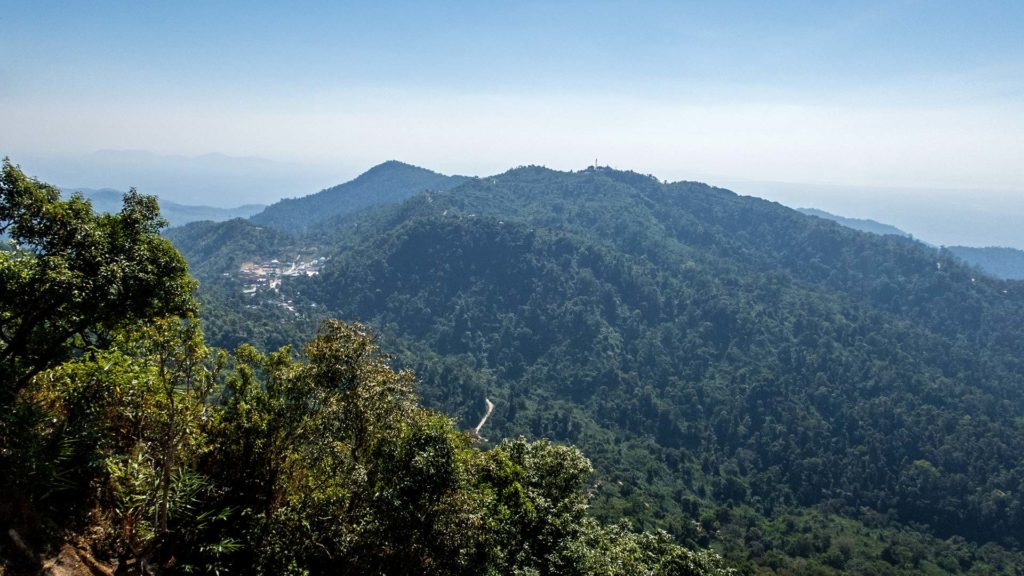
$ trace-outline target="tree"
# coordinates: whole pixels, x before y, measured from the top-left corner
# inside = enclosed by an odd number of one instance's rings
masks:
[[[156,198],[132,190],[124,196],[124,206],[119,214],[95,214],[89,201],[76,194],[63,201],[57,188],[28,177],[6,158],[0,177],[0,234],[9,238],[9,248],[0,252],[0,405],[6,405],[34,375],[61,362],[87,346],[107,346],[111,331],[135,322],[170,315],[188,315],[194,312],[194,281],[189,278],[187,264],[174,247],[157,232],[166,223],[160,216]]]

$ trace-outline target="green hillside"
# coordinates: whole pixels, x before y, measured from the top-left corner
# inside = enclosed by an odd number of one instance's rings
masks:
[[[1024,285],[976,277],[953,256],[907,239],[864,234],[775,204],[697,183],[664,184],[649,176],[603,169],[570,173],[528,166],[364,214],[341,227],[305,238],[334,252],[323,274],[285,284],[301,315],[317,311],[370,323],[423,379],[427,403],[458,415],[468,428],[479,416],[482,395],[496,401],[491,437],[547,437],[583,446],[598,470],[593,509],[607,519],[628,519],[643,528],[663,528],[694,544],[714,544],[739,564],[754,570],[802,573],[999,573],[1024,566],[1021,554],[1024,423],[1023,348]]]
[[[249,220],[241,219],[233,219],[222,223],[206,221],[193,223],[165,230],[164,234],[179,250],[190,255],[191,272],[200,277],[214,276],[223,272],[237,269],[244,261],[266,257],[277,257],[289,251],[299,250],[299,240],[289,233],[272,228],[255,224]]]
[[[305,346],[264,353],[246,342],[230,352],[207,347],[196,313],[195,286],[183,257],[158,232],[162,225],[156,198],[131,192],[115,214],[97,214],[80,195],[61,201],[58,189],[29,178],[5,159],[0,177],[0,231],[9,236],[0,255],[0,548],[0,574],[205,574],[574,575],[728,576],[733,573],[717,554],[682,547],[665,531],[641,532],[626,523],[602,524],[588,512],[591,463],[574,446],[514,437],[489,446],[479,444],[482,422],[471,432],[460,432],[451,418],[420,406],[414,373],[394,369],[367,326],[326,319]],[[207,225],[192,227],[198,238],[213,243],[231,234],[237,246],[259,247],[269,238],[249,223],[231,222],[219,234]],[[247,234],[254,244],[237,244]]]

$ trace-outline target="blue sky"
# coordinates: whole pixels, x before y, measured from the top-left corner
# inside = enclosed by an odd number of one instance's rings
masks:
[[[919,1],[851,2],[290,2],[41,2],[2,2],[0,24],[0,151],[46,178],[57,163],[79,161],[96,150],[145,150],[166,155],[220,154],[263,158],[306,167],[327,185],[394,157],[450,173],[487,174],[530,162],[563,169],[582,168],[594,161],[675,179],[772,181],[882,187],[1024,191],[1024,3]],[[91,181],[60,184],[97,186]]]

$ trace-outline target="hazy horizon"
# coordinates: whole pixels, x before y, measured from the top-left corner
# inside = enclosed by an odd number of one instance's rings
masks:
[[[147,151],[121,151],[105,150],[77,158],[19,162],[29,175],[68,189],[112,189],[123,191],[131,187],[180,204],[232,208],[247,204],[271,204],[281,199],[306,196],[351,180],[376,165],[389,160],[405,161],[400,158],[383,158],[371,165],[332,167],[279,162],[255,157],[238,158],[217,154],[197,156],[160,156]],[[777,202],[792,208],[815,208],[844,217],[869,219],[898,227],[918,239],[933,245],[1002,246],[1024,250],[1024,231],[1018,224],[1024,220],[1024,195],[1009,191],[847,186],[806,183],[757,181],[694,173],[689,177],[670,179],[696,181]],[[511,165],[492,173],[470,173],[464,170],[444,173],[486,177],[515,167]],[[562,167],[547,166],[559,170],[581,170],[588,166]],[[226,186],[237,191],[225,196],[217,186]],[[187,168],[168,179],[169,170]],[[617,169],[632,170],[629,166],[612,166]],[[86,184],[68,184],[69,178]],[[426,169],[437,171],[436,167],[424,165]],[[651,174],[665,181],[660,174]]]
[[[446,173],[493,174],[521,164],[539,164],[562,170],[580,169],[594,162],[674,180],[691,179],[852,216],[888,221],[932,242],[981,240],[1024,247],[1002,220],[1022,213],[1024,185],[1024,44],[1019,41],[1024,5],[1002,2],[863,2],[841,5],[814,3],[581,2],[468,5],[453,2],[372,4],[308,2],[283,7],[269,3],[71,4],[44,1],[7,6],[0,46],[0,151],[40,178],[68,187],[135,187],[179,202],[227,206],[305,195],[350,179],[383,160],[392,158]],[[902,204],[950,206],[917,225]],[[958,218],[964,209],[978,218]]]

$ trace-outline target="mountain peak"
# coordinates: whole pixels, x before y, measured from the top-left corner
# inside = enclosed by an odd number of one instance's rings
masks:
[[[376,165],[367,170],[363,173],[369,173],[395,169],[414,169],[427,170],[424,168],[420,167],[394,159],[387,160]]]
[[[427,169],[394,159],[390,159],[380,163],[370,168],[367,172],[377,171],[379,170],[397,168],[415,168],[425,170]]]
[[[355,181],[367,178],[378,177],[384,175],[412,175],[414,176],[423,175],[446,176],[428,169],[392,159],[376,165],[372,167],[356,177]]]
[[[305,197],[282,200],[251,218],[254,222],[287,231],[295,232],[304,230],[315,224],[346,214],[375,206],[400,202],[417,193],[429,190],[440,191],[451,189],[467,179],[461,176],[449,176],[396,160],[388,160],[371,168],[354,179]]]

